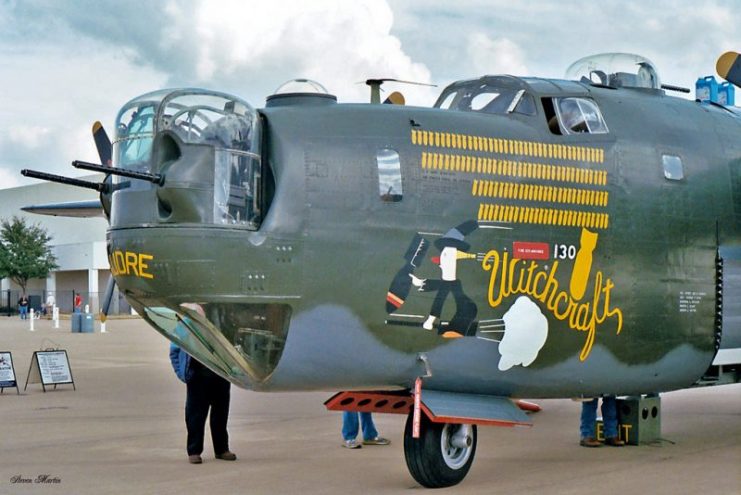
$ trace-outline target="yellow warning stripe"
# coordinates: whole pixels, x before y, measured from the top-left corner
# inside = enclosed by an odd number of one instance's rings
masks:
[[[539,163],[530,163],[512,160],[504,160],[468,155],[422,152],[421,165],[423,169],[432,170],[439,170],[523,178],[603,186],[607,185],[607,172],[603,170],[591,170],[573,166],[551,165]]]
[[[502,198],[526,201],[538,201],[552,203],[564,203],[581,205],[606,207],[608,203],[608,192],[586,189],[567,188],[543,185],[512,183],[487,180],[474,180],[472,187],[472,196]]]
[[[607,229],[609,221],[609,214],[603,213],[545,208],[524,207],[518,206],[480,203],[477,221],[530,224],[535,224],[580,227],[595,229]]]
[[[516,140],[442,132],[411,129],[411,141],[413,145],[491,153],[517,155],[529,157],[568,160],[583,162],[604,163],[604,150],[596,147],[576,146],[532,141]]]

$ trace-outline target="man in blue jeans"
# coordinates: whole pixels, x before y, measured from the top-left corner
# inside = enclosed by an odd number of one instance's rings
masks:
[[[342,446],[346,448],[353,449],[361,448],[364,445],[386,445],[391,444],[389,440],[379,436],[373,422],[372,417],[370,412],[365,412],[343,411],[343,422],[342,431],[343,441]],[[362,445],[356,439],[361,423],[362,425],[363,439]],[[358,419],[358,413],[360,416],[360,422]]]
[[[605,445],[620,447],[624,446],[625,442],[619,439],[617,427],[617,405],[615,396],[603,396],[601,407],[605,440]],[[584,447],[600,447],[602,444],[597,440],[595,431],[596,425],[596,413],[598,402],[598,398],[593,399],[582,403],[580,432],[581,436],[580,445]]]
[[[24,320],[28,318],[29,300],[24,293],[19,300],[18,304],[20,319]]]

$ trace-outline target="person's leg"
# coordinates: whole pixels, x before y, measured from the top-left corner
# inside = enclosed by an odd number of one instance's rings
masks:
[[[217,456],[229,451],[227,426],[229,410],[230,396],[230,382],[214,375],[211,381],[211,396],[210,427],[214,451]]]
[[[602,404],[601,409],[604,423],[605,441],[607,445],[619,447],[625,445],[624,441],[619,439],[618,430],[617,407],[616,397],[612,396],[607,396],[602,399]]]
[[[360,422],[362,427],[363,437],[364,440],[372,440],[378,437],[378,433],[376,429],[370,412],[360,412]]]
[[[358,413],[353,411],[343,411],[343,415],[342,436],[344,441],[353,440],[357,437],[359,429]]]
[[[617,416],[616,401],[615,397],[607,396],[602,399],[601,411],[604,425],[604,433],[606,438],[616,437],[618,433],[617,430]]]
[[[581,439],[593,438],[592,439],[596,438],[595,430],[596,414],[598,399],[596,398],[590,401],[582,402],[582,406],[580,428]]]
[[[207,384],[203,383],[202,377],[198,376],[194,376],[189,383],[186,384],[187,390],[185,417],[187,429],[187,449],[188,455],[200,455],[203,451],[205,425],[208,413],[209,405],[207,390]]]

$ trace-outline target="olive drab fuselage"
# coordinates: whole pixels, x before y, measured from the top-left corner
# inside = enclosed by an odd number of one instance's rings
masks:
[[[733,280],[741,267],[739,220],[741,212],[741,120],[729,110],[669,96],[660,90],[616,88],[565,81],[507,78],[506,85],[519,95],[506,109],[490,112],[388,105],[340,104],[324,96],[296,95],[255,110],[223,94],[227,105],[161,98],[152,105],[151,148],[139,166],[166,177],[163,184],[120,182],[112,194],[108,247],[113,276],[132,306],[159,331],[239,386],[261,390],[409,388],[426,371],[419,358],[423,353],[432,375],[424,380],[427,389],[501,396],[558,397],[651,393],[690,386],[707,370],[720,346],[741,347],[740,308],[729,301],[738,290]],[[587,114],[588,132],[565,130],[569,104]],[[123,165],[137,136],[120,136],[114,165]],[[143,98],[121,111],[120,124],[143,116]],[[186,121],[206,107],[220,110],[203,127]],[[231,135],[217,142],[217,122]],[[495,84],[494,76],[470,84]]]

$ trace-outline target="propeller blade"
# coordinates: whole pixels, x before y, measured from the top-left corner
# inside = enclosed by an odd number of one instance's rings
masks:
[[[728,51],[721,55],[716,62],[716,70],[719,75],[736,86],[741,87],[741,58],[738,52],[732,51]]]
[[[108,280],[104,295],[103,304],[101,305],[100,316],[101,322],[105,322],[107,318],[110,308],[115,285],[115,278],[111,275]]]
[[[112,144],[104,128],[100,122],[96,121],[92,127],[92,133],[99,156],[103,165],[112,166]]]
[[[386,104],[404,105],[405,103],[405,98],[401,92],[395,91],[389,95],[383,103]]]

